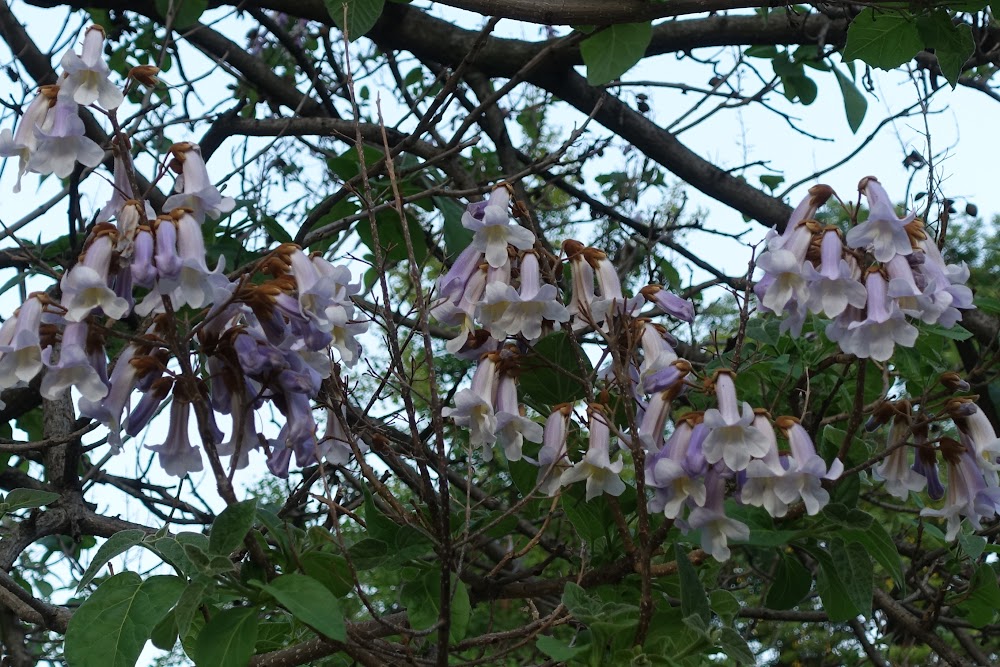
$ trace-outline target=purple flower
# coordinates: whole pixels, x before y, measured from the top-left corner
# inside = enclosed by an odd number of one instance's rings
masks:
[[[455,407],[445,407],[442,412],[444,417],[451,417],[456,425],[470,428],[470,446],[483,446],[484,458],[489,461],[492,457],[491,445],[496,441],[497,421],[494,412],[494,397],[497,374],[497,353],[486,354],[481,360],[473,376],[471,388],[458,391],[454,397]]]
[[[477,315],[495,338],[501,339],[507,336],[520,334],[530,341],[538,339],[542,334],[542,321],[563,322],[569,320],[569,312],[558,299],[558,291],[554,285],[542,284],[538,260],[534,252],[525,252],[521,260],[519,293],[509,285],[491,281],[487,286],[483,303],[477,311]],[[491,321],[487,322],[482,316],[493,306],[500,303],[504,304],[500,314],[491,313]]]
[[[846,333],[837,341],[844,352],[855,354],[859,358],[871,358],[877,361],[886,361],[892,356],[895,344],[910,348],[914,345],[918,333],[917,329],[906,321],[903,313],[894,302],[888,300],[886,281],[877,269],[869,272],[866,281],[868,295],[867,304],[867,314],[864,320],[851,322],[847,327]],[[828,337],[834,340],[828,327]]]
[[[41,128],[36,126],[34,130],[37,142],[35,150],[28,163],[28,170],[42,174],[54,173],[58,178],[66,178],[72,173],[77,161],[88,167],[95,167],[103,161],[104,151],[93,141],[85,136],[83,121],[79,118],[78,106],[75,102],[65,99],[60,94],[54,107],[51,111],[52,121],[51,127]]]
[[[164,444],[146,447],[151,450],[157,452],[160,465],[166,473],[178,477],[182,477],[190,473],[202,471],[203,467],[201,454],[198,448],[191,445],[188,431],[191,408],[190,402],[180,397],[175,393],[171,407],[168,431]]]
[[[769,448],[768,440],[759,430],[753,427],[754,413],[750,405],[744,401],[741,416],[737,398],[733,374],[729,371],[719,371],[715,380],[715,391],[719,408],[705,411],[704,422],[710,431],[704,442],[704,450],[705,458],[710,465],[722,460],[731,471],[745,470],[751,458],[765,456]]]
[[[64,391],[71,386],[77,388],[85,400],[98,401],[108,394],[108,387],[100,372],[92,363],[92,352],[88,350],[96,345],[94,340],[88,340],[89,325],[85,323],[68,323],[64,330],[57,363],[51,363],[53,348],[49,347],[43,351],[42,360],[48,367],[42,379],[41,394],[49,400],[54,400]],[[104,360],[103,346],[98,345],[99,349],[94,352]]]
[[[172,145],[170,152],[175,157],[171,166],[181,173],[175,184],[175,194],[168,197],[163,206],[164,212],[170,212],[177,208],[191,208],[191,214],[198,223],[204,222],[206,215],[216,220],[222,214],[233,210],[236,201],[230,197],[224,197],[210,180],[199,145],[188,142],[183,142]]]
[[[697,441],[703,440],[707,431],[702,423],[693,424],[693,419],[701,417],[695,413],[688,413],[685,418],[678,421],[673,432],[658,452],[646,459],[645,481],[647,486],[653,489],[654,494],[647,504],[650,512],[663,512],[667,519],[676,519],[681,515],[684,505],[689,499],[697,506],[705,505],[706,500],[706,490],[703,478],[704,469],[700,466],[690,467],[689,451],[699,448]]]
[[[61,82],[62,89],[60,93],[70,98],[76,103],[82,105],[89,105],[97,101],[101,107],[108,110],[117,108],[122,102],[124,97],[121,89],[110,82],[109,78],[110,70],[104,59],[104,30],[98,25],[92,25],[85,32],[81,56],[72,50],[66,52],[60,62],[66,78]]]
[[[693,303],[674,294],[655,284],[650,284],[640,290],[640,294],[666,314],[689,323],[694,320],[694,307]]]
[[[496,429],[497,441],[504,449],[505,455],[508,461],[519,461],[522,457],[522,448],[524,439],[537,443],[543,440],[543,430],[542,426],[522,415],[519,406],[515,377],[507,373],[500,373],[496,394]],[[487,448],[484,459],[492,458],[492,450]]]
[[[796,418],[787,416],[776,418],[775,423],[788,439],[791,452],[791,456],[787,459],[787,469],[776,491],[783,502],[790,504],[801,498],[809,515],[816,515],[829,501],[829,494],[821,485],[821,480],[833,480],[839,478],[845,468],[838,458],[828,467],[825,461],[816,453],[814,444],[806,431]]]
[[[129,311],[129,304],[127,300],[117,295],[109,285],[109,275],[113,253],[114,238],[116,233],[112,228],[93,234],[80,262],[64,275],[61,284],[63,295],[61,304],[67,311],[65,318],[71,322],[81,322],[98,307],[110,318],[121,319]]]
[[[568,429],[573,406],[567,403],[554,406],[553,411],[546,420],[543,430],[542,447],[539,452],[537,461],[539,470],[536,484],[541,492],[549,496],[554,495],[561,486],[560,482],[562,473],[570,467],[567,452]]]
[[[920,512],[921,516],[932,516],[946,519],[947,525],[946,540],[952,540],[957,536],[963,515],[969,519],[970,524],[977,529],[981,529],[981,519],[995,516],[1000,498],[1000,489],[993,480],[988,484],[974,458],[972,449],[949,438],[942,438],[941,443],[941,450],[947,465],[947,487],[943,506],[939,509],[925,508]]]
[[[12,317],[5,322],[0,334],[0,390],[16,386],[20,382],[28,382],[34,378],[42,368],[42,355],[40,346],[39,331],[43,309],[42,301],[43,295],[31,294]]]
[[[915,217],[915,212],[901,219],[897,218],[895,209],[887,193],[875,177],[868,176],[859,183],[859,191],[863,191],[869,203],[869,215],[867,220],[851,229],[846,236],[847,245],[852,248],[863,248],[871,246],[876,260],[880,262],[888,262],[895,255],[909,255],[912,251],[911,243],[905,228]]]
[[[827,227],[823,234],[821,242],[821,259],[820,268],[818,272],[809,264],[805,264],[805,275],[809,282],[809,299],[807,304],[810,311],[816,313],[822,313],[831,318],[837,317],[850,305],[856,308],[863,308],[866,302],[867,294],[864,287],[858,280],[859,276],[853,258],[849,261],[844,256],[839,230],[834,227]]]
[[[757,259],[757,267],[765,271],[765,276],[754,289],[764,308],[775,313],[783,313],[793,299],[797,304],[806,304],[810,299],[809,284],[803,265],[813,234],[810,223],[801,222],[780,248],[767,250]]]
[[[560,480],[560,485],[564,486],[586,479],[586,501],[605,493],[615,497],[621,495],[627,487],[620,477],[624,464],[621,454],[613,464],[610,459],[610,429],[603,407],[598,404],[591,404],[588,409],[589,421],[589,444],[584,459],[562,473]]]
[[[910,414],[910,405],[906,400],[895,403],[895,412],[888,436],[887,448],[892,451],[873,471],[873,477],[877,480],[885,480],[885,489],[889,494],[902,500],[907,500],[910,491],[919,492],[927,482],[926,478],[912,470],[909,463],[909,449],[905,443],[911,425]]]
[[[747,525],[726,516],[724,510],[726,480],[722,472],[713,466],[708,472],[705,479],[706,497],[704,505],[692,510],[687,520],[688,527],[701,531],[701,545],[703,550],[711,554],[719,563],[727,560],[731,554],[728,544],[730,540],[745,541],[750,538],[750,530]]]
[[[45,126],[50,107],[57,94],[59,87],[54,85],[40,87],[39,92],[28,106],[21,118],[14,133],[7,127],[0,131],[0,156],[5,158],[18,157],[19,163],[17,180],[14,189],[15,193],[19,192],[21,187],[21,178],[28,168],[29,162],[37,146],[38,139],[34,129]]]
[[[532,232],[516,224],[510,224],[509,208],[511,192],[508,185],[500,185],[493,190],[485,206],[472,208],[462,216],[462,225],[474,233],[471,247],[484,254],[487,262],[491,267],[498,268],[504,265],[508,260],[508,246],[512,245],[520,250],[527,250],[534,246],[535,237]]]

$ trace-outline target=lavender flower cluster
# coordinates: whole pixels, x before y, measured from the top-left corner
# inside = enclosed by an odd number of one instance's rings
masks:
[[[472,242],[437,285],[438,299],[432,312],[441,322],[460,327],[460,333],[447,347],[453,354],[479,360],[469,389],[460,390],[444,414],[469,431],[470,445],[482,448],[483,459],[492,460],[494,444],[502,448],[508,460],[528,460],[539,467],[537,488],[551,496],[570,483],[585,482],[587,501],[603,493],[618,497],[627,487],[621,476],[625,452],[645,451],[645,483],[653,492],[648,508],[677,521],[682,530],[700,529],[703,547],[720,561],[729,557],[728,540],[748,538],[750,528],[725,514],[723,502],[733,487],[743,503],[765,507],[774,516],[784,516],[790,504],[803,500],[809,514],[815,514],[830,500],[821,480],[837,478],[844,468],[839,460],[828,466],[797,419],[783,416],[773,422],[789,443],[790,453],[780,454],[776,432],[766,412],[738,402],[733,372],[717,371],[711,383],[717,408],[687,413],[668,426],[673,400],[693,387],[691,363],[676,354],[677,341],[663,327],[638,313],[646,301],[660,311],[688,323],[694,319],[694,305],[654,284],[643,287],[638,297],[627,297],[612,263],[604,252],[572,240],[564,242],[563,251],[571,272],[572,295],[565,307],[555,285],[542,283],[534,234],[510,221],[510,192],[502,185],[485,202],[471,205],[462,222],[474,233]],[[517,395],[518,360],[528,345],[559,324],[574,330],[592,328],[609,336],[623,336],[634,348],[627,358],[601,374],[610,384],[623,376],[635,406],[636,439],[619,431],[605,403],[589,403],[581,421],[588,431],[588,446],[580,461],[572,461],[568,448],[574,404],[554,405],[543,427],[526,417]],[[524,441],[542,443],[536,459],[531,460],[522,453]],[[621,451],[613,462],[611,452],[616,437]]]
[[[328,396],[325,434],[319,435],[312,407],[324,381],[336,371],[335,358],[349,366],[359,358],[360,346],[356,338],[368,325],[358,317],[351,296],[360,291],[347,268],[307,254],[294,244],[283,244],[255,266],[255,275],[225,276],[222,257],[214,269],[207,265],[202,223],[232,210],[236,201],[222,195],[210,180],[198,145],[187,142],[173,145],[169,167],[179,175],[160,216],[130,186],[130,164],[124,136],[118,136],[115,154],[115,191],[86,240],[78,262],[61,276],[58,293],[34,292],[0,328],[0,391],[29,382],[44,370],[40,393],[53,400],[72,387],[80,393],[79,412],[109,428],[109,442],[116,451],[122,447],[122,432],[135,437],[170,398],[169,428],[163,443],[152,446],[164,471],[177,477],[203,469],[202,453],[189,439],[191,413],[207,406],[197,421],[202,440],[237,467],[247,466],[249,451],[264,448],[271,472],[286,477],[293,452],[300,467],[324,458],[339,465],[364,448],[345,427],[344,397]],[[123,92],[108,80],[109,70],[103,59],[104,31],[93,25],[85,34],[81,56],[69,51],[62,60],[63,73],[57,85],[44,87],[23,116],[16,132],[0,133],[0,153],[20,158],[20,176],[27,171],[68,176],[77,161],[91,168],[104,160],[104,150],[84,135],[78,107],[96,102],[111,111],[122,102]],[[254,418],[268,405],[282,413],[285,422],[276,438],[264,440]],[[108,375],[108,336],[125,336],[129,342]],[[144,317],[140,336],[115,323],[132,316]],[[216,415],[228,415],[233,424],[228,437],[217,425]],[[146,294],[137,304],[133,298],[138,287]],[[142,397],[132,406],[135,391]]]
[[[799,336],[807,313],[820,314],[832,319],[825,331],[827,338],[837,343],[844,352],[884,362],[892,356],[895,345],[913,347],[919,331],[906,318],[950,328],[963,319],[960,310],[973,308],[973,292],[965,285],[970,273],[965,265],[946,264],[934,240],[926,232],[922,221],[912,213],[899,219],[885,190],[874,177],[867,177],[858,184],[869,204],[868,220],[851,228],[845,236],[837,226],[824,226],[812,218],[834,191],[826,185],[816,185],[794,211],[783,234],[772,233],[756,265],[765,273],[754,289],[764,312],[786,315],[779,330]]]
[[[940,508],[923,508],[920,515],[946,519],[947,540],[956,538],[964,516],[975,529],[981,529],[981,520],[995,517],[1000,509],[1000,477],[998,473],[1000,454],[1000,441],[989,419],[976,405],[973,397],[953,397],[945,403],[942,419],[950,419],[960,439],[944,436],[930,440],[928,416],[915,411],[909,400],[887,401],[876,409],[866,424],[866,430],[873,431],[885,424],[889,424],[885,459],[873,471],[875,479],[884,481],[884,489],[891,495],[905,501],[911,492],[925,491],[933,501],[945,500]],[[950,372],[942,377],[942,384],[957,391],[969,391],[969,385]],[[941,484],[938,467],[938,453],[947,465],[947,489]]]

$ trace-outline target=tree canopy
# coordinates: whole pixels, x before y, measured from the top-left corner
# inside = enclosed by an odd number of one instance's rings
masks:
[[[951,178],[953,148],[935,140],[936,117],[960,99],[995,104],[1000,7],[990,2],[781,4],[727,0],[492,0],[32,1],[0,3],[3,188],[0,331],[0,651],[5,665],[650,665],[993,665],[999,661],[1000,428],[998,242],[991,192],[971,192]],[[787,160],[826,144],[838,154],[827,166]],[[876,155],[880,140],[896,131],[899,155]],[[912,93],[903,104],[887,88],[902,80]]]

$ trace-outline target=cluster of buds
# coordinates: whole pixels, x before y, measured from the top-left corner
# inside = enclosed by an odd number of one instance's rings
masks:
[[[189,438],[190,416],[195,411],[202,442],[222,456],[230,456],[233,468],[247,465],[249,451],[264,448],[271,472],[287,477],[292,453],[301,467],[324,459],[339,465],[364,448],[345,427],[346,405],[335,374],[339,363],[353,365],[361,355],[357,336],[367,329],[351,298],[360,291],[347,268],[307,254],[294,244],[284,244],[258,263],[254,272],[231,279],[224,274],[222,257],[214,269],[208,266],[202,223],[233,210],[236,201],[223,195],[210,180],[199,146],[184,142],[171,147],[169,166],[178,176],[160,216],[131,189],[127,149],[116,151],[115,191],[86,240],[78,262],[61,276],[59,300],[45,293],[32,293],[0,329],[0,391],[29,382],[42,371],[41,394],[51,400],[72,387],[80,393],[79,412],[107,426],[111,447],[120,451],[123,435],[137,436],[169,398],[169,429],[163,444],[152,446],[165,472],[178,476],[203,469],[202,452]],[[111,91],[102,57],[103,31],[93,26],[85,33],[83,55],[66,54],[60,84],[42,91],[37,113],[29,109],[14,136],[6,129],[0,137],[3,151],[16,147],[23,169],[66,176],[76,160],[93,167],[104,155],[99,147],[70,150],[53,138],[75,136],[78,146],[88,146],[76,106],[95,102],[114,109],[122,100],[122,90]],[[140,336],[133,336],[108,375],[107,339],[123,329],[115,322],[146,317]],[[282,414],[285,423],[275,439],[263,439],[255,415],[269,405]],[[311,407],[325,384],[326,429],[321,435]],[[217,415],[227,415],[233,424],[229,437],[217,426]],[[48,169],[54,155],[71,163],[69,168]],[[136,289],[145,296],[136,304]],[[135,392],[142,397],[132,406]]]
[[[886,401],[876,409],[866,424],[866,430],[873,431],[885,424],[889,424],[885,459],[873,471],[875,479],[884,482],[884,490],[905,502],[911,493],[925,492],[932,501],[942,501],[939,508],[925,507],[920,515],[946,519],[946,538],[952,540],[958,534],[963,516],[976,530],[980,529],[982,520],[994,517],[1000,510],[1000,465],[1000,441],[990,421],[975,403],[975,396],[949,398],[944,407],[944,416],[952,422],[959,439],[946,436],[930,439],[927,416],[915,412],[909,400]],[[968,391],[969,385],[947,373],[942,383],[959,391]],[[938,459],[940,454],[947,468],[946,485],[940,481]]]
[[[819,314],[834,320],[826,326],[826,336],[845,352],[883,362],[892,356],[895,345],[913,347],[918,333],[907,317],[951,329],[962,317],[960,310],[973,308],[972,291],[965,285],[970,273],[965,265],[946,264],[934,240],[926,232],[922,221],[912,213],[900,220],[885,190],[874,177],[865,177],[858,186],[869,202],[868,220],[851,228],[845,236],[837,226],[824,226],[812,217],[834,192],[826,185],[816,185],[794,211],[783,234],[769,235],[767,249],[756,262],[765,274],[754,288],[764,311],[785,315],[780,329],[799,336],[807,313]]]

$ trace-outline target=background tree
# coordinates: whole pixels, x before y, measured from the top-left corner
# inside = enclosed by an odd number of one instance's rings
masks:
[[[766,5],[738,2],[451,0],[428,7],[379,0],[213,3],[197,0],[66,3],[0,4],[0,34],[8,48],[5,135],[6,181],[17,168],[21,193],[4,195],[18,220],[4,225],[7,323],[0,331],[5,464],[0,472],[0,638],[7,663],[262,665],[329,664],[995,664],[998,659],[996,536],[998,425],[996,242],[947,176],[949,165],[932,141],[900,155],[922,223],[902,217],[877,181],[818,187],[825,173],[779,173],[771,163],[791,146],[803,152],[820,140],[804,109],[836,86],[847,127],[859,132],[880,83],[904,72],[919,96],[891,113],[842,157],[863,154],[899,117],[929,125],[956,88],[996,99],[997,27],[991,3]],[[716,164],[685,138],[705,123],[736,123],[747,109],[769,114],[765,147],[742,164]],[[833,243],[868,311],[813,304],[825,243]],[[886,355],[862,335],[882,291],[900,328]],[[705,441],[674,462],[671,447],[700,428]],[[704,195],[738,224],[710,225]],[[900,271],[919,277],[918,295],[900,286]],[[796,476],[795,488],[781,497],[776,479]]]

